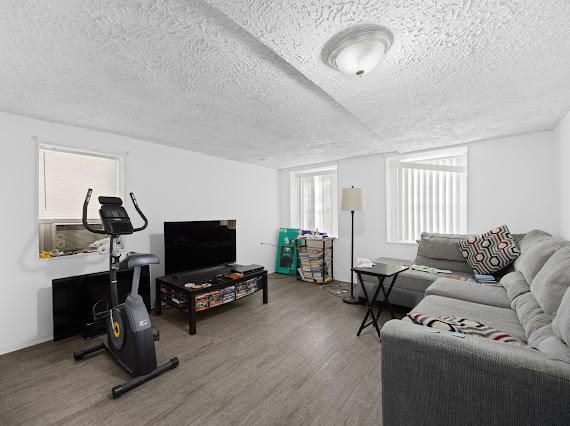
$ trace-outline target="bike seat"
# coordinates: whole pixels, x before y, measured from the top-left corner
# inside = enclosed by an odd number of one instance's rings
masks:
[[[156,255],[152,254],[148,254],[132,253],[133,254],[128,254],[126,258],[122,260],[119,264],[119,269],[131,269],[137,267],[153,264],[159,264],[159,259]]]

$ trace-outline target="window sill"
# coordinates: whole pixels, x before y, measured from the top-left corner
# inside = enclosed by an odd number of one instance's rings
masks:
[[[412,246],[416,246],[419,244],[415,241],[386,241],[387,244],[396,245],[403,245]]]
[[[101,257],[103,259],[107,259],[108,257],[107,255],[108,253],[104,255],[99,253],[96,250],[95,252],[85,253],[79,253],[67,255],[60,256],[56,256],[44,258],[38,256],[38,259],[43,262],[58,261],[63,259],[87,257],[96,255]]]

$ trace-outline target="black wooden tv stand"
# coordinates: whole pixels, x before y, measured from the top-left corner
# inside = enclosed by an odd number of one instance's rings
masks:
[[[219,278],[217,283],[213,283],[208,287],[194,289],[184,286],[188,283],[203,284],[216,278],[231,273],[231,266],[219,266],[195,271],[172,274],[156,278],[156,286],[155,311],[157,315],[161,315],[163,302],[181,311],[188,313],[189,317],[189,334],[196,335],[196,326],[197,312],[208,310],[240,299],[261,290],[263,294],[263,303],[268,303],[267,273],[265,269],[255,272],[246,274],[242,277],[237,279],[225,278]]]

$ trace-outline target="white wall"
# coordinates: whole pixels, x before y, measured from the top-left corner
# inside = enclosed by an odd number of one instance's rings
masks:
[[[31,137],[36,136],[43,142],[105,153],[125,154],[125,193],[133,191],[150,222],[148,229],[127,238],[127,249],[144,252],[150,250],[163,258],[163,221],[233,218],[237,219],[237,262],[264,264],[270,271],[274,271],[275,251],[271,246],[260,246],[261,241],[276,242],[278,225],[277,170],[230,161],[121,136],[61,125],[0,113],[0,132],[3,152],[0,158],[0,195],[2,199],[0,211],[2,243],[0,247],[0,337],[0,354],[52,338],[51,279],[105,270],[107,258],[95,255],[45,260],[38,260],[37,209],[36,144]],[[152,277],[158,276],[164,272],[163,264],[152,267]]]
[[[552,131],[534,134],[488,140],[471,144],[469,150],[468,207],[468,233],[482,233],[498,225],[507,224],[513,233],[520,233],[538,228],[554,233],[558,232],[558,196],[554,138]],[[375,258],[379,256],[412,260],[416,253],[416,245],[386,243],[385,157],[377,155],[343,160],[338,162],[338,190],[352,185],[364,188],[365,212],[355,212],[355,257]],[[349,280],[350,250],[350,212],[339,211],[339,238],[335,245],[335,279]],[[280,226],[289,226],[289,170],[280,170],[279,180]]]
[[[556,143],[559,175],[558,180],[560,184],[559,190],[560,206],[559,212],[560,218],[560,234],[565,240],[570,240],[570,111],[560,121],[554,129],[554,135]]]
[[[558,178],[554,136],[552,132],[539,133],[485,141],[471,145],[470,151],[468,225],[468,232],[480,233],[496,225],[507,224],[512,232],[520,233],[539,228],[554,234],[559,234],[558,195]],[[492,208],[483,207],[491,204]]]

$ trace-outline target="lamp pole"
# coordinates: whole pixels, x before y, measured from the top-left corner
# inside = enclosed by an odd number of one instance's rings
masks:
[[[353,293],[354,273],[352,272],[354,260],[354,211],[353,209],[351,212],[351,297],[355,296],[354,295]]]
[[[354,274],[352,270],[354,266],[353,264],[354,262],[354,215],[355,211],[351,209],[351,268],[350,273],[351,277],[350,290],[350,296],[343,297],[343,301],[348,304],[358,304],[359,300],[354,295]],[[351,187],[354,188],[354,186]]]

